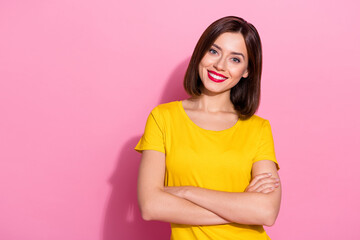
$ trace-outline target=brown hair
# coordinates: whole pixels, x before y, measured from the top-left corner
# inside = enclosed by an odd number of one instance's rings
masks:
[[[210,25],[204,32],[197,43],[189,63],[184,80],[184,87],[187,93],[192,96],[197,96],[201,95],[201,89],[203,85],[199,76],[199,63],[215,41],[222,33],[229,32],[241,33],[244,38],[249,60],[248,61],[248,77],[241,79],[238,84],[233,87],[230,91],[230,99],[233,104],[236,111],[241,119],[248,119],[257,111],[260,101],[260,87],[262,67],[262,50],[260,37],[256,29],[252,24],[247,22],[243,19],[235,16],[229,16],[217,20]]]

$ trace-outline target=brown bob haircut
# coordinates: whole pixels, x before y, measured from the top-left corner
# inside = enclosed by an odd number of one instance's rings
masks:
[[[230,99],[233,104],[236,111],[241,119],[248,119],[257,111],[260,101],[260,87],[262,67],[262,50],[260,37],[255,27],[243,19],[235,16],[227,16],[212,23],[204,32],[197,43],[189,63],[184,79],[184,87],[187,93],[191,96],[200,96],[203,86],[199,74],[199,63],[215,41],[221,34],[226,32],[241,33],[244,38],[248,55],[248,77],[241,79],[238,84],[233,87],[230,91]]]

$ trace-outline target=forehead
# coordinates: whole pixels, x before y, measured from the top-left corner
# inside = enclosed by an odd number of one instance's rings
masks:
[[[243,35],[240,33],[226,32],[219,35],[219,37],[213,42],[223,50],[221,51],[228,52],[232,52],[243,53],[246,57],[247,55],[247,51],[245,41]]]

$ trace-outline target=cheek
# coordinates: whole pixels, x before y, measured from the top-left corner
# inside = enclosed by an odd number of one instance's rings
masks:
[[[201,61],[199,64],[199,66],[198,70],[200,75],[205,74],[207,71],[207,65],[205,61]]]
[[[205,55],[201,61],[200,60],[200,65],[204,67],[206,67],[210,65],[211,65],[212,61],[212,58],[208,56]]]
[[[198,69],[199,76],[201,80],[203,80],[204,70],[204,68],[201,62],[200,63]]]
[[[233,69],[231,72],[232,77],[236,79],[241,79],[246,70],[247,69],[241,68],[239,69],[238,67],[237,69]]]
[[[201,72],[203,68],[203,63],[201,61],[199,64],[198,71]]]

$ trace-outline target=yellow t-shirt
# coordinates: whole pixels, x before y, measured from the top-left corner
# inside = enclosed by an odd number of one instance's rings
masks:
[[[274,161],[279,169],[275,156],[273,140],[269,121],[254,115],[246,120],[239,120],[232,127],[221,131],[207,130],[198,126],[189,118],[184,109],[180,100],[159,105],[153,109],[148,117],[144,133],[135,148],[139,153],[143,150],[155,150],[165,153],[166,159],[165,186],[193,186],[222,191],[235,192],[243,192],[250,182],[252,165],[255,161],[266,160]],[[265,239],[270,239],[262,227],[257,225],[244,225],[234,223],[220,225],[202,226],[171,224],[172,234],[170,239],[177,240],[212,240],[216,239],[227,240],[243,239],[248,240],[254,239],[258,240]]]

